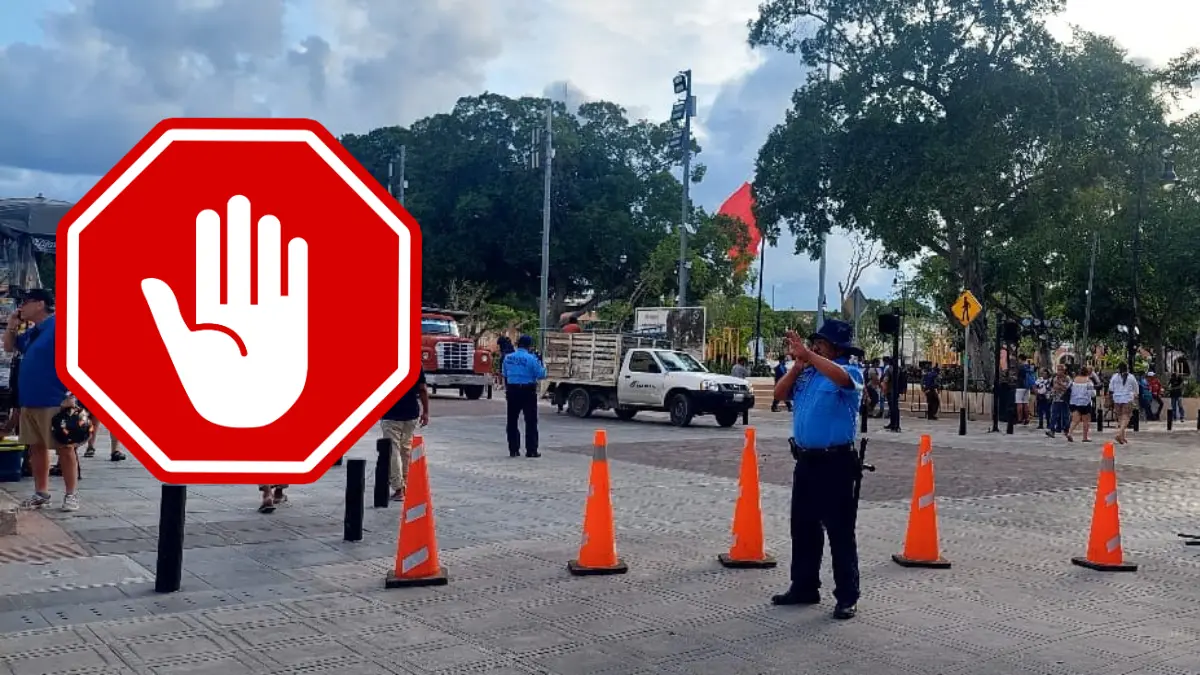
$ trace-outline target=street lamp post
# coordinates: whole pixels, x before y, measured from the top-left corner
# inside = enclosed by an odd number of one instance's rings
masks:
[[[680,229],[679,286],[679,306],[687,306],[688,267],[685,263],[687,258],[687,228],[690,212],[691,121],[695,111],[695,99],[692,93],[692,71],[688,69],[677,74],[673,79],[674,93],[683,97],[673,105],[671,120],[676,123],[682,122],[682,130],[679,136],[672,141],[672,145],[678,144],[682,152],[682,203]]]

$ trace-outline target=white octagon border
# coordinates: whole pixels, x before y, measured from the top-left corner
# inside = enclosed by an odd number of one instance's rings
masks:
[[[244,474],[251,473],[301,475],[314,469],[401,383],[411,367],[409,331],[398,330],[398,369],[376,390],[302,462],[260,461],[178,461],[169,459],[159,446],[147,436],[83,370],[79,363],[79,234],[94,220],[173,142],[286,142],[307,144],[398,236],[400,265],[410,258],[412,247],[411,234],[405,225],[340,159],[315,133],[303,129],[173,129],[167,131],[86,210],[67,230],[67,276],[66,364],[68,372],[164,471],[175,473]],[[398,315],[402,325],[411,314],[411,291],[408,274],[400,273],[398,277]]]

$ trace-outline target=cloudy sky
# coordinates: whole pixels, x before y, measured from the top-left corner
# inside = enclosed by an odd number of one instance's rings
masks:
[[[315,117],[337,134],[410,121],[449,108],[457,98],[487,89],[509,95],[542,94],[551,83],[568,82],[585,96],[618,101],[639,116],[666,118],[673,101],[670,79],[677,70],[692,67],[700,106],[699,132],[709,175],[694,197],[711,210],[752,174],[755,153],[772,126],[781,120],[791,92],[802,80],[802,71],[788,55],[752,51],[745,43],[745,28],[760,0],[239,0],[0,0],[0,197],[37,195],[75,200],[159,119],[169,116],[279,115]],[[1065,32],[1069,23],[1117,37],[1135,56],[1158,63],[1200,41],[1189,28],[1200,25],[1200,3],[1193,0],[1138,0],[1139,12],[1128,12],[1123,0],[1068,0],[1068,12],[1056,26]],[[790,238],[766,253],[766,293],[781,307],[813,308],[816,301],[817,263],[793,255]],[[844,276],[849,251],[844,239],[831,239],[828,295],[836,305],[836,280]],[[890,295],[892,273],[875,269],[862,281],[869,297]]]

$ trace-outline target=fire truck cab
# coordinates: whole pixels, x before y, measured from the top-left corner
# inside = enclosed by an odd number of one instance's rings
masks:
[[[427,383],[433,395],[440,389],[456,389],[469,400],[479,399],[486,391],[488,399],[492,398],[492,355],[486,351],[477,349],[474,341],[460,334],[457,319],[465,317],[467,313],[426,307],[422,312],[421,362]]]

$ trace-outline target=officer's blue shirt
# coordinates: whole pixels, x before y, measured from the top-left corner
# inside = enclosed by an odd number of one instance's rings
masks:
[[[507,384],[516,385],[529,385],[546,378],[546,371],[544,365],[531,353],[525,349],[520,348],[504,357],[502,365],[502,374]]]
[[[59,378],[56,370],[55,357],[55,316],[51,315],[16,338],[16,349],[23,354],[18,374],[18,403],[19,407],[42,408],[58,408],[67,396],[67,390]]]
[[[792,392],[794,405],[793,422],[793,438],[800,448],[818,449],[854,443],[857,433],[859,409],[864,386],[862,370],[859,365],[850,363],[849,358],[839,358],[834,361],[850,375],[851,386],[841,387],[811,366],[806,366],[797,378]]]

